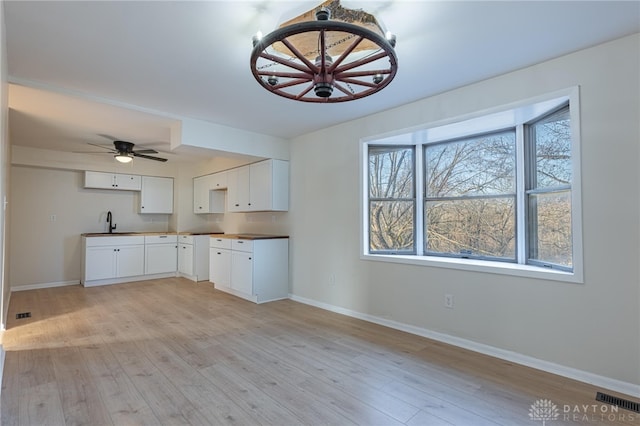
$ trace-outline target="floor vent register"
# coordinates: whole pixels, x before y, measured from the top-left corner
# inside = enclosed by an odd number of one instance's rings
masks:
[[[640,413],[640,403],[634,402],[610,395],[599,392],[597,392],[596,401],[603,402],[612,405],[618,406],[624,409],[635,412]]]

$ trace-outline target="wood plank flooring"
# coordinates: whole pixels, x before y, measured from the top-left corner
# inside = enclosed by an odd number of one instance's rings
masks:
[[[464,425],[541,425],[544,416],[530,417],[532,405],[544,398],[557,406],[557,418],[549,411],[545,424],[615,424],[640,425],[640,414],[623,410],[602,412],[602,404],[595,402],[596,387],[287,300],[256,305],[218,291],[208,283],[196,284],[180,277],[92,288],[74,286],[12,293],[8,327],[4,337],[6,356],[1,401],[1,425]],[[15,320],[18,312],[32,312],[32,318]],[[575,406],[597,407],[573,412]],[[571,406],[572,413],[564,413],[564,406]]]

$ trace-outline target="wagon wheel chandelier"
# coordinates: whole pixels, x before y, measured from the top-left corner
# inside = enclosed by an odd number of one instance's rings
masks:
[[[275,94],[298,101],[321,103],[331,103],[355,100],[368,96],[381,90],[393,80],[398,68],[395,50],[396,39],[394,35],[385,32],[374,16],[362,11],[343,8],[339,5],[339,0],[329,0],[318,8],[282,24],[278,29],[263,37],[258,33],[253,39],[253,49],[251,55],[251,70],[256,80],[266,89]]]

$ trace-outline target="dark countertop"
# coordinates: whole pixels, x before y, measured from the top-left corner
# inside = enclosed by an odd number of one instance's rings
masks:
[[[118,232],[108,233],[84,233],[80,236],[89,237],[98,237],[121,236],[146,236],[169,235],[222,235],[222,232],[158,232]]]
[[[223,232],[178,232],[178,235],[219,235],[223,234]]]
[[[108,233],[84,233],[80,236],[89,237],[99,237],[122,236],[141,236],[150,235],[148,236],[155,235],[173,235],[177,233],[173,232],[118,232]]]
[[[211,235],[218,238],[235,239],[253,240],[268,239],[288,239],[290,236],[280,235],[256,234],[246,233],[248,234],[227,234]]]

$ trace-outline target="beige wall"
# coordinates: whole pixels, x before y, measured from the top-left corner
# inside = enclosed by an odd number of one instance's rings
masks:
[[[294,139],[291,145],[292,180],[291,197],[292,296],[328,307],[449,336],[564,367],[581,371],[621,384],[640,385],[640,350],[639,219],[640,193],[638,167],[639,151],[640,35],[634,35],[381,113]],[[584,253],[584,285],[431,267],[384,263],[360,260],[359,139],[501,106],[578,85],[580,86]],[[445,292],[455,295],[455,309],[445,309],[443,301]]]

